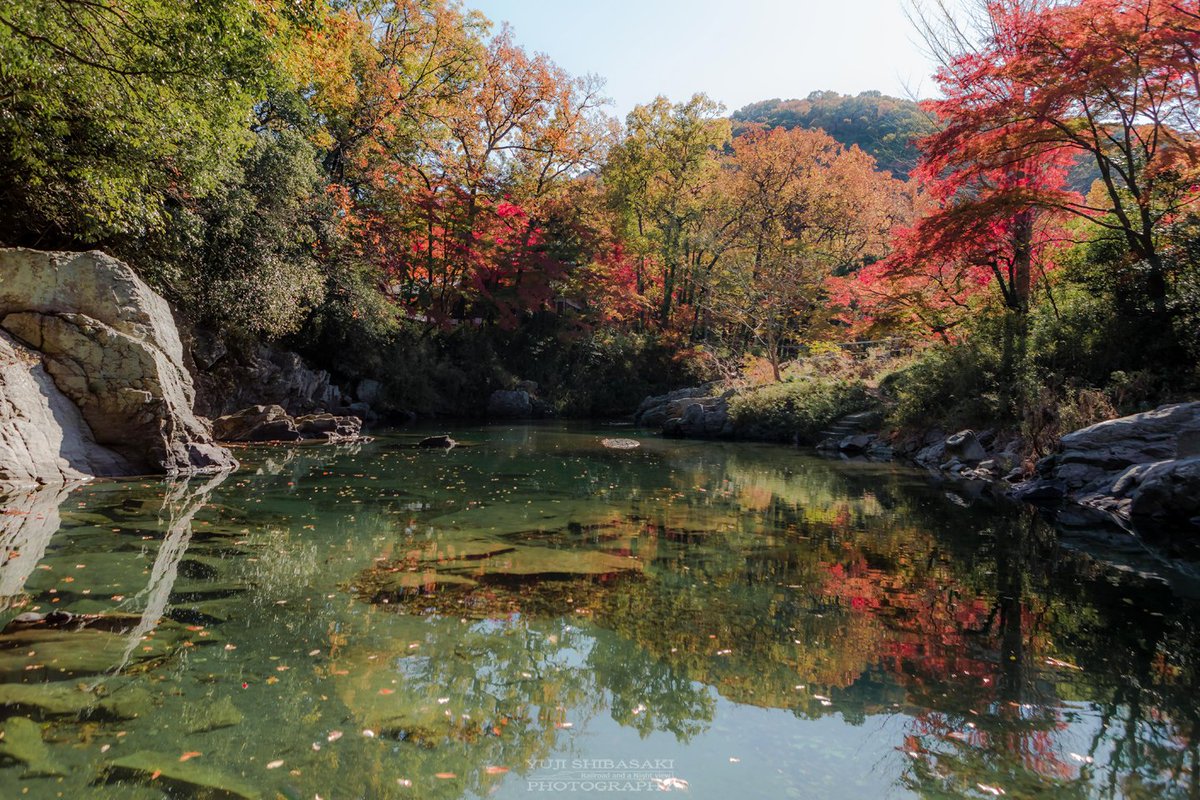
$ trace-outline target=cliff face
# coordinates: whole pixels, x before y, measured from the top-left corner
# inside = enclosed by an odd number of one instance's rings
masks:
[[[46,483],[90,476],[216,472],[237,466],[229,451],[214,443],[209,422],[194,414],[195,389],[184,364],[183,349],[169,306],[124,264],[100,252],[72,253],[3,248],[0,252],[0,483]]]

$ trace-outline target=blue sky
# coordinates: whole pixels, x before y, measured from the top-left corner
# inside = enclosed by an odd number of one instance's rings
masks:
[[[702,90],[732,111],[755,100],[806,96],[812,90],[830,89],[850,94],[873,88],[894,96],[932,95],[931,66],[902,10],[904,0],[463,0],[468,7],[479,9],[495,22],[508,21],[514,28],[516,40],[528,49],[543,52],[573,74],[595,73],[607,79],[607,94],[616,102],[611,111],[620,115],[660,93],[678,101]]]

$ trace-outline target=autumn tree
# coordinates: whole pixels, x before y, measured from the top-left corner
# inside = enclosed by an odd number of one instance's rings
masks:
[[[1170,267],[1161,255],[1172,221],[1197,199],[1196,179],[1200,158],[1196,111],[1200,106],[1200,85],[1196,55],[1200,42],[1194,23],[1195,9],[1177,0],[1089,0],[1060,4],[1028,0],[1008,0],[988,5],[991,29],[980,46],[951,58],[938,76],[946,97],[929,105],[946,124],[925,143],[927,166],[931,172],[972,175],[1003,173],[1016,176],[1023,206],[1080,215],[1101,230],[1120,236],[1143,278],[1142,287],[1155,318],[1167,324]],[[1062,190],[1060,185],[1019,180],[1028,163],[1038,165],[1066,157],[1086,158],[1095,164],[1103,188],[1101,204]]]
[[[856,147],[844,148],[821,131],[776,128],[770,131],[753,130],[733,141],[733,155],[725,163],[719,191],[737,210],[732,235],[716,268],[707,300],[716,317],[753,340],[770,362],[775,380],[781,380],[781,365],[789,344],[794,344],[825,310],[824,281],[834,273],[849,271],[884,253],[888,233],[902,209],[898,182],[875,169],[875,161]]]
[[[621,219],[621,229],[638,260],[636,283],[639,293],[655,295],[657,324],[664,328],[670,325],[677,300],[699,288],[693,277],[698,265],[712,263],[711,247],[702,231],[706,221],[706,200],[719,175],[718,150],[729,138],[729,122],[721,117],[722,106],[699,93],[686,102],[673,104],[662,95],[649,104],[638,106],[627,116],[625,136],[612,150],[602,172],[612,206]]]

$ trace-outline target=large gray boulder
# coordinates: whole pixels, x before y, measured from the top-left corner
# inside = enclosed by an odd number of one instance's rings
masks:
[[[1063,500],[1103,510],[1121,519],[1145,522],[1151,521],[1200,527],[1200,402],[1166,405],[1154,410],[1100,423],[1063,436],[1057,453],[1038,462],[1036,478],[1018,487],[1015,495],[1031,500]]]
[[[733,426],[729,413],[729,401],[733,391],[720,391],[719,383],[704,386],[681,389],[662,395],[647,397],[642,401],[634,415],[635,426],[649,428],[659,428],[664,436],[686,438],[719,438],[732,436]]]
[[[945,439],[945,452],[952,457],[967,465],[975,465],[987,459],[989,455],[979,441],[974,431],[970,430],[963,430]]]
[[[214,442],[207,422],[193,413],[194,387],[184,364],[182,344],[168,305],[124,264],[100,252],[70,253],[3,248],[0,252],[0,323],[9,360],[2,391],[9,404],[0,434],[0,479],[9,482],[53,482],[80,477],[159,473],[171,475],[221,471],[237,466],[229,451]],[[28,392],[30,385],[39,386],[43,399],[37,402]]]
[[[17,341],[7,333],[0,331],[0,425],[0,484],[14,486],[64,482],[99,475],[130,474],[134,469],[123,457],[99,444],[76,406],[56,385],[45,369],[38,353]]]

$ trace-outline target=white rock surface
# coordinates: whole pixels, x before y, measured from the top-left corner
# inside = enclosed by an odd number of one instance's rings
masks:
[[[3,248],[0,252],[0,323],[9,355],[0,402],[0,483],[55,482],[81,477],[158,473],[173,475],[220,471],[237,465],[228,451],[214,443],[208,422],[193,414],[194,386],[185,366],[179,335],[168,305],[126,265],[100,252],[66,253]]]

